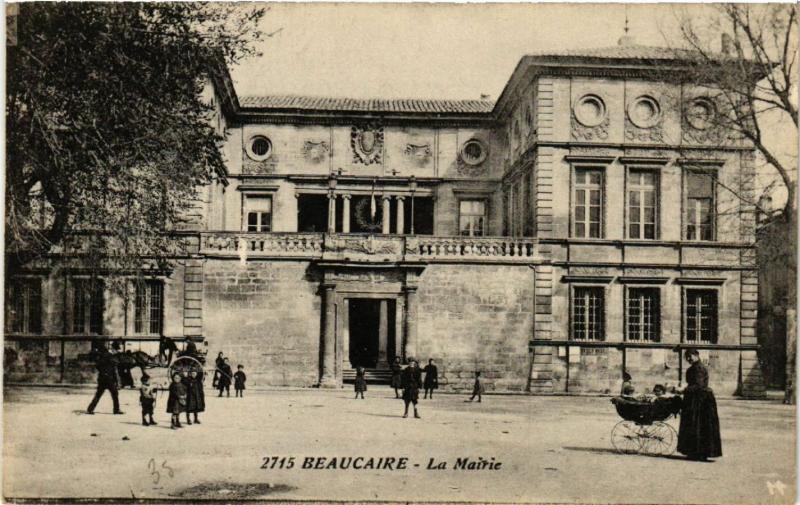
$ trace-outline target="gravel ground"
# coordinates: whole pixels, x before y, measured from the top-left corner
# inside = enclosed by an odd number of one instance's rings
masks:
[[[157,426],[141,426],[137,391],[121,392],[123,416],[112,416],[110,397],[102,398],[95,416],[82,414],[93,393],[86,388],[6,388],[4,406],[4,496],[11,497],[206,499],[300,499],[440,501],[686,503],[795,503],[795,409],[773,402],[723,400],[719,402],[724,457],[712,463],[689,462],[681,458],[615,454],[610,441],[610,432],[619,419],[608,398],[564,397],[486,396],[483,403],[464,403],[464,396],[438,394],[434,400],[420,400],[421,419],[402,418],[403,403],[386,387],[370,386],[366,400],[353,400],[351,390],[295,390],[247,391],[244,399],[207,397],[207,411],[201,415],[202,424],[170,431],[165,397],[160,397],[156,409]],[[486,462],[481,470],[453,469],[460,458]],[[369,466],[369,458],[380,468],[340,469],[349,457],[351,466]],[[444,462],[446,469],[427,469]],[[328,469],[302,468],[319,464]]]

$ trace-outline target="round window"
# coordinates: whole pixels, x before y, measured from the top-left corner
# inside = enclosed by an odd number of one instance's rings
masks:
[[[486,148],[482,142],[476,139],[470,139],[463,144],[461,151],[461,157],[464,162],[470,165],[477,165],[483,162],[486,158],[488,153]]]
[[[603,101],[598,95],[586,95],[577,101],[574,107],[575,118],[583,125],[589,127],[593,127],[602,123],[606,116],[606,109]]]
[[[659,122],[661,114],[660,107],[657,101],[653,98],[649,96],[641,96],[634,100],[628,107],[628,114],[630,119],[633,124],[641,128],[649,128],[654,126]]]
[[[262,161],[267,159],[270,157],[272,150],[272,145],[270,140],[265,136],[259,135],[251,138],[247,145],[247,153],[250,158],[256,161]]]
[[[698,98],[693,101],[688,108],[686,115],[688,123],[695,129],[703,130],[709,128],[713,121],[714,116],[716,112],[713,102],[706,98]]]

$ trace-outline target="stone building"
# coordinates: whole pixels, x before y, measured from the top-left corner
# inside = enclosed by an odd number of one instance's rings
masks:
[[[81,381],[92,371],[79,355],[89,346],[85,335],[93,333],[124,339],[128,347],[152,348],[154,336],[193,336],[206,340],[211,356],[220,350],[246,366],[252,386],[340,386],[358,364],[379,375],[395,357],[437,360],[444,389],[467,389],[479,369],[490,391],[546,393],[617,392],[623,367],[631,373],[640,391],[659,382],[677,386],[683,366],[675,347],[700,347],[718,394],[760,395],[763,391],[756,353],[757,276],[753,251],[754,213],[730,192],[752,193],[753,150],[711,127],[715,104],[703,90],[678,82],[683,62],[669,50],[635,45],[625,40],[613,48],[523,56],[496,103],[483,100],[366,100],[277,96],[237,97],[226,70],[219,72],[208,92],[224,142],[228,174],[204,189],[196,229],[185,233],[194,250],[125,301],[69,271],[39,272],[9,282],[14,294],[6,337],[16,359],[5,366],[9,381]]]

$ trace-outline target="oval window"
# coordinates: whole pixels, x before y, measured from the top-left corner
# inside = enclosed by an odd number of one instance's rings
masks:
[[[709,128],[711,125],[716,112],[713,102],[706,98],[698,98],[691,103],[687,111],[687,120],[690,125],[696,129],[703,130]]]
[[[575,118],[583,125],[589,127],[597,126],[602,123],[606,116],[606,110],[604,102],[598,95],[586,95],[579,99],[574,108]]]
[[[470,165],[477,165],[483,162],[486,158],[488,153],[486,148],[482,142],[476,139],[470,139],[463,144],[461,152],[461,157],[464,162]]]
[[[641,128],[649,128],[656,125],[659,122],[661,113],[659,104],[655,99],[649,96],[641,96],[634,100],[630,105],[628,111],[629,118],[633,124]]]
[[[271,141],[266,136],[258,135],[251,138],[247,145],[248,156],[255,161],[262,161],[267,159],[271,156],[272,146]]]

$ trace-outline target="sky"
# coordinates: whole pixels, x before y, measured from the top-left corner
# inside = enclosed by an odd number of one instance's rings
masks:
[[[664,45],[661,25],[668,26],[674,17],[672,7],[663,4],[633,5],[610,4],[602,5],[572,4],[311,4],[273,4],[261,24],[266,33],[277,32],[258,47],[264,55],[246,61],[231,71],[239,95],[290,94],[324,96],[400,98],[477,99],[484,93],[496,100],[522,55],[556,49],[614,46],[623,34],[627,10],[630,32],[639,44]]]

